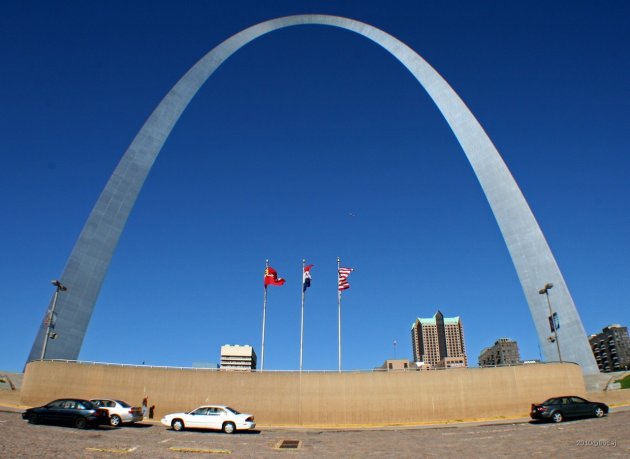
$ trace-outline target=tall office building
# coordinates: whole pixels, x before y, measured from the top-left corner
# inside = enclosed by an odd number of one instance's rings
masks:
[[[256,370],[257,358],[252,346],[246,345],[242,346],[238,345],[223,345],[221,348],[221,354],[220,369],[223,370],[249,371]]]
[[[483,349],[479,356],[478,361],[478,367],[504,365],[514,365],[520,363],[520,356],[517,342],[507,338],[501,338],[495,342],[493,346]]]
[[[434,367],[450,367],[467,366],[467,358],[465,348],[463,326],[460,317],[447,318],[438,310],[433,318],[417,318],[413,324],[411,331],[414,361],[430,365]]]
[[[623,327],[617,323],[603,328],[601,333],[589,336],[589,340],[594,355],[600,371],[605,372],[621,371],[630,369],[630,339],[627,327]]]

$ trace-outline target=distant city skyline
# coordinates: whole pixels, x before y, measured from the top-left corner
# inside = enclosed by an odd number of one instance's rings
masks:
[[[343,305],[343,369],[369,369],[393,356],[392,340],[398,341],[399,354],[409,347],[409,318],[429,316],[438,310],[465,318],[467,352],[476,354],[499,335],[518,340],[523,359],[538,359],[540,352],[523,293],[485,199],[452,134],[428,98],[395,59],[353,34],[313,26],[281,31],[247,47],[229,59],[199,93],[169,139],[140,196],[110,268],[79,358],[83,360],[182,366],[214,359],[221,343],[238,342],[260,346],[263,262],[267,258],[287,284],[270,292],[265,369],[299,368],[301,259],[317,265],[305,307],[304,369],[337,369],[336,256],[355,269]],[[0,370],[20,370],[53,291],[49,280],[58,278],[80,229],[109,175],[151,110],[185,70],[220,41],[250,25],[282,15],[315,12],[352,17],[390,32],[424,56],[446,79],[475,114],[501,152],[535,214],[565,276],[588,335],[611,323],[628,324],[627,258],[630,228],[627,206],[630,144],[624,130],[630,110],[627,88],[630,5],[520,2],[508,5],[427,5],[414,2],[291,2],[188,5],[180,10],[141,2],[70,5],[28,1],[6,5],[2,20],[0,54],[6,64],[0,79],[4,103],[2,194],[4,223],[0,236],[4,258],[0,298],[7,330],[0,339]],[[200,340],[192,331],[203,324],[222,324],[212,338]],[[498,318],[491,334],[484,325],[488,315]],[[136,340],[129,331],[138,329],[151,339]],[[158,352],[155,342],[181,343]],[[369,344],[362,337],[367,329],[375,332]]]

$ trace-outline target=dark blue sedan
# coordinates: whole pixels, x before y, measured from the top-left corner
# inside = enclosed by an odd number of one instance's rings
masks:
[[[109,424],[109,416],[107,411],[99,408],[89,401],[81,399],[59,399],[49,403],[44,406],[27,409],[21,416],[32,424],[44,423],[70,425],[80,429],[83,429],[89,426],[97,426],[103,424]]]
[[[562,422],[565,418],[576,417],[591,417],[589,416],[602,417],[609,412],[609,408],[606,404],[598,402],[593,402],[577,396],[563,396],[549,399],[540,404],[532,404],[530,412],[531,418],[541,420],[550,420],[557,423]]]

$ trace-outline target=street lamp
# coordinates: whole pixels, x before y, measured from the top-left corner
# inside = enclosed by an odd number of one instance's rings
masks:
[[[556,343],[558,353],[559,361],[562,362],[562,358],[558,339],[557,330],[557,325],[553,314],[549,296],[549,290],[554,287],[552,283],[547,283],[543,288],[539,290],[539,294],[546,296],[549,312],[549,318],[553,333],[553,337],[549,337],[549,340]]]
[[[53,326],[54,314],[56,306],[59,291],[66,291],[67,287],[61,284],[59,280],[52,280],[51,282],[56,288],[53,298],[52,306],[49,312],[47,328],[44,339],[41,356],[41,360],[45,359],[45,355],[49,339],[55,339],[58,335],[50,330],[54,327]]]

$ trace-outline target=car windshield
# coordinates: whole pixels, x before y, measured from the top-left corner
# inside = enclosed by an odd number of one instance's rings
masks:
[[[120,400],[117,400],[115,401],[119,404],[124,408],[130,408],[131,406],[125,402]]]
[[[236,415],[237,415],[241,414],[236,410],[230,407],[225,407],[226,409]]]
[[[52,402],[45,406],[48,408],[59,408],[63,407],[65,400],[56,400]]]

